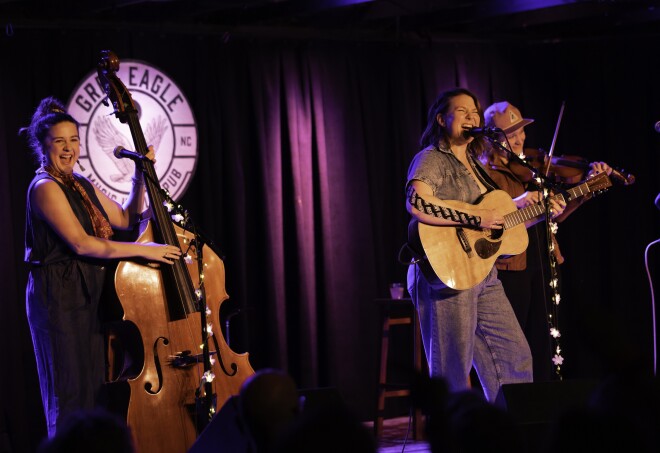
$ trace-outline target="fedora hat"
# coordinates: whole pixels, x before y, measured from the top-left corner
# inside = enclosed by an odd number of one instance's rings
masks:
[[[484,113],[485,121],[487,127],[496,127],[502,129],[505,134],[507,134],[516,130],[533,122],[535,120],[523,118],[519,110],[508,102],[504,101],[493,104],[486,109]]]

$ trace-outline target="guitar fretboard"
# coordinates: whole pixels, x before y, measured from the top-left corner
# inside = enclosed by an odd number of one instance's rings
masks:
[[[504,229],[511,228],[515,226],[537,217],[545,213],[545,208],[542,203],[536,203],[536,204],[523,208],[505,215],[505,222]],[[588,181],[566,191],[569,196],[569,201],[590,193],[590,187]],[[563,194],[559,194],[552,197],[553,199],[564,200]]]

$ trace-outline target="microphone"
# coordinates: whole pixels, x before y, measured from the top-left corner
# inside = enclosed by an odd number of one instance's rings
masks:
[[[503,133],[502,129],[495,127],[482,127],[484,128],[476,127],[468,128],[464,129],[464,135],[467,137],[491,136],[494,136]]]
[[[127,158],[135,161],[140,160],[145,160],[146,157],[136,152],[132,151],[126,149],[121,146],[117,146],[113,151],[114,156],[117,158]]]

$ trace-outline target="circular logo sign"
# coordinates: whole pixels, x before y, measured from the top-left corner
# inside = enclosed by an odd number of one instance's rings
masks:
[[[138,113],[139,120],[147,145],[153,145],[156,151],[155,169],[162,188],[166,190],[174,200],[180,199],[190,183],[196,167],[197,157],[197,129],[189,103],[174,81],[160,70],[144,62],[133,60],[123,60],[117,72],[118,77],[130,92]],[[68,101],[67,111],[80,123],[79,133],[82,146],[79,159],[80,173],[86,177],[100,190],[122,205],[131,190],[131,178],[134,172],[134,164],[129,158],[116,158],[112,152],[118,145],[130,150],[135,150],[129,127],[114,116],[114,110],[98,80],[97,72],[93,71],[80,83]]]

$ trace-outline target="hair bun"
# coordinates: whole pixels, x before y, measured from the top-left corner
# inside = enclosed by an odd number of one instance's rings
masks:
[[[29,145],[33,151],[37,162],[41,163],[43,159],[42,145],[49,129],[56,124],[63,122],[72,122],[79,128],[79,123],[72,117],[68,113],[62,102],[56,98],[51,96],[43,99],[41,101],[33,114],[30,125],[19,129],[19,134],[26,137]]]
[[[54,97],[47,97],[42,100],[39,105],[35,113],[37,117],[41,117],[45,116],[49,114],[58,113],[67,113],[65,108],[62,102],[58,99]]]

